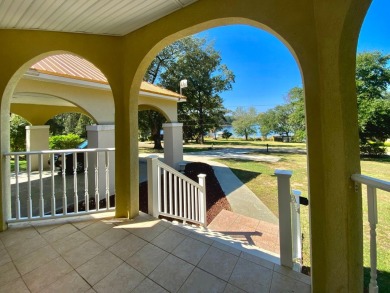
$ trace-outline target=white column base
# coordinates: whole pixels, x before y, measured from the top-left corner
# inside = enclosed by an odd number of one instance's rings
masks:
[[[182,123],[163,123],[164,139],[164,162],[168,165],[178,170],[179,168],[179,163],[183,161],[183,133],[182,129],[183,125]]]

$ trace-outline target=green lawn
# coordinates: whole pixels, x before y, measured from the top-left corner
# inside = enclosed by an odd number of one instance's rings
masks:
[[[19,160],[19,171],[23,171],[27,170],[27,162],[24,160]],[[10,160],[11,170],[12,173],[15,169],[15,162],[14,160]]]
[[[266,204],[275,215],[278,215],[277,191],[276,178],[273,174],[275,169],[286,169],[294,171],[291,181],[293,189],[297,189],[301,191],[303,196],[307,196],[308,191],[307,186],[307,180],[306,155],[283,153],[276,153],[271,155],[282,157],[280,161],[275,163],[256,162],[231,159],[220,159],[218,161],[229,166],[236,175]],[[378,191],[378,218],[379,223],[377,228],[378,258],[378,283],[380,287],[380,292],[390,292],[390,194],[383,191]],[[389,180],[390,176],[390,157],[382,159],[374,160],[365,159],[361,161],[362,174],[382,179]],[[367,211],[366,190],[363,188],[364,253],[365,279],[366,287],[369,281],[369,227],[367,219]],[[309,216],[309,212],[308,207],[301,206],[301,217],[302,233],[304,234],[303,251],[304,265],[310,266]]]

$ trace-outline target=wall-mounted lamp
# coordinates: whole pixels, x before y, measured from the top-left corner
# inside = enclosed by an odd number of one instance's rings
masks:
[[[187,79],[183,79],[185,80],[181,80],[180,83],[180,96],[178,100],[179,102],[182,96],[182,89],[187,87]]]

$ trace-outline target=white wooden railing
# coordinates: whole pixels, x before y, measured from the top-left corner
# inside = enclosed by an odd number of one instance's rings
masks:
[[[4,184],[7,204],[11,207],[7,208],[6,219],[8,223],[79,215],[106,211],[114,209],[110,205],[110,196],[115,193],[110,186],[110,178],[113,172],[110,162],[114,160],[114,154],[115,148],[98,148],[94,149],[86,149],[50,150],[23,152],[12,152],[3,154],[3,161],[5,165],[2,171],[11,176],[3,176],[3,180],[11,180]],[[57,172],[55,164],[57,155],[61,156],[62,171]],[[26,158],[26,170],[20,170],[21,156]],[[65,168],[68,166],[66,160],[70,158],[73,162],[71,172]],[[5,168],[9,168],[11,160],[14,160],[14,169],[10,174]],[[32,170],[33,161],[37,162],[36,171]],[[106,202],[105,207],[100,207],[103,198]],[[94,202],[95,208],[89,205]],[[44,167],[48,160],[49,166]]]
[[[390,192],[390,182],[382,180],[359,174],[354,174],[351,178],[356,184],[356,191],[358,191],[359,184],[363,184],[367,186],[367,193],[368,215],[368,219],[370,227],[370,262],[371,270],[370,274],[369,293],[378,293],[377,274],[377,255],[376,232],[376,225],[378,224],[377,201],[377,189],[383,190],[389,192]]]
[[[206,196],[205,179],[206,175],[202,174],[198,174],[199,183],[195,182],[181,173],[160,161],[157,156],[150,156],[147,158],[148,180],[148,212],[155,217],[161,215],[167,217],[200,224],[205,226],[207,225],[206,208]]]
[[[280,259],[281,265],[291,268],[300,272],[302,264],[302,240],[300,220],[300,199],[301,191],[291,190],[290,179],[292,175],[292,171],[286,170],[275,170],[275,175],[277,176],[278,192],[279,222],[280,248]]]

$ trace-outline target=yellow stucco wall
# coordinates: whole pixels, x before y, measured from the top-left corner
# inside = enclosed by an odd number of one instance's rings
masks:
[[[314,292],[362,292],[362,229],[361,196],[355,192],[350,178],[351,174],[360,172],[357,124],[357,111],[354,78],[356,46],[360,27],[369,5],[370,0],[299,0],[293,1],[277,0],[269,1],[247,0],[201,0],[124,37],[113,37],[49,32],[4,30],[0,32],[2,47],[0,51],[0,92],[2,92],[1,143],[2,153],[8,149],[7,132],[7,121],[3,114],[9,111],[8,99],[21,72],[27,69],[30,64],[51,52],[66,51],[78,54],[92,62],[106,75],[112,88],[115,105],[116,155],[122,161],[117,166],[116,178],[117,216],[132,217],[138,213],[138,165],[137,128],[138,92],[143,75],[152,58],[165,46],[177,39],[211,27],[237,23],[253,25],[273,33],[284,42],[296,59],[301,70],[306,98],[306,114],[308,137],[308,159],[312,260],[312,284]],[[7,201],[3,198],[1,202],[3,211]]]

